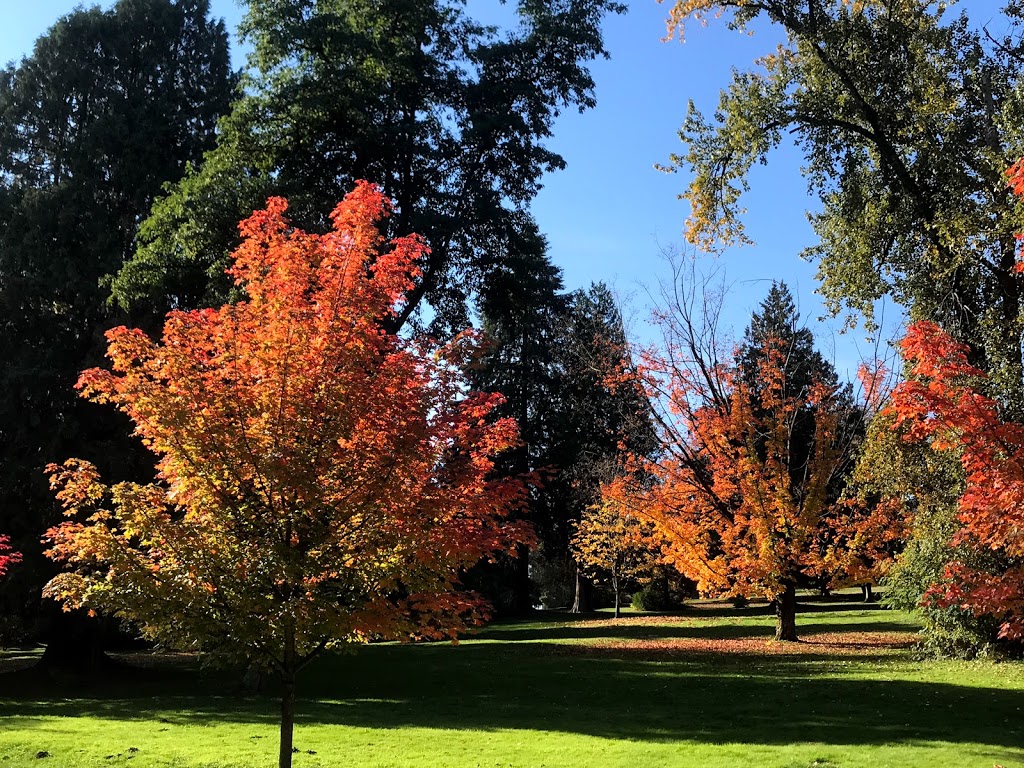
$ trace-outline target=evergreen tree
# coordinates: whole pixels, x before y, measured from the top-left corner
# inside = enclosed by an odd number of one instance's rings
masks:
[[[44,465],[69,454],[88,456],[117,478],[132,473],[135,452],[126,421],[105,417],[76,397],[73,386],[81,370],[100,361],[104,330],[112,322],[106,278],[118,270],[132,251],[139,224],[165,182],[175,180],[212,145],[217,118],[226,111],[236,83],[230,71],[228,40],[223,23],[209,20],[208,0],[120,0],[111,10],[77,10],[57,22],[36,44],[31,56],[0,71],[0,528],[13,534],[27,561],[10,582],[9,601],[0,611],[24,610],[37,599],[40,580],[39,538],[55,509],[43,472]]]
[[[114,283],[115,294],[124,306],[196,306],[218,303],[228,295],[222,267],[237,237],[235,223],[272,193],[287,195],[295,222],[308,230],[324,230],[327,214],[358,178],[378,183],[397,204],[392,230],[426,236],[432,250],[395,326],[404,325],[427,302],[431,310],[419,316],[439,334],[465,326],[468,299],[478,291],[499,254],[510,255],[516,239],[529,236],[526,207],[539,188],[541,175],[564,166],[563,159],[544,145],[556,116],[564,109],[593,107],[593,82],[586,63],[605,54],[599,25],[604,14],[625,8],[611,0],[522,1],[517,5],[519,26],[507,33],[473,20],[458,0],[249,0],[241,35],[253,46],[245,94],[222,125],[216,149],[158,203],[143,228],[139,250]]]
[[[556,514],[551,515],[549,529],[541,533],[550,557],[571,558],[570,540],[585,511],[600,501],[600,486],[621,471],[621,458],[626,454],[650,456],[656,451],[657,441],[646,396],[633,380],[622,377],[631,364],[622,316],[613,295],[605,284],[598,283],[573,293],[559,335],[557,354],[560,406],[555,427],[554,462],[559,469],[555,494],[561,503]],[[582,611],[589,609],[588,585],[577,568],[573,610]]]

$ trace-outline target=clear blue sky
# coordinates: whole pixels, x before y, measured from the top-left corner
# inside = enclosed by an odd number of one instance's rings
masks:
[[[690,98],[705,112],[715,108],[719,90],[728,83],[732,68],[747,69],[754,59],[774,48],[780,37],[771,29],[750,36],[728,31],[722,22],[689,28],[686,42],[663,42],[667,7],[652,0],[632,0],[627,14],[609,19],[604,28],[610,59],[593,64],[598,108],[581,114],[565,114],[559,119],[550,145],[567,159],[568,169],[548,176],[533,208],[543,232],[549,237],[551,257],[564,270],[567,287],[577,288],[602,279],[631,301],[638,336],[648,336],[642,325],[648,313],[645,285],[652,289],[668,274],[661,255],[663,249],[682,246],[681,228],[688,213],[687,203],[676,198],[686,185],[685,176],[661,174],[652,167],[682,147],[676,135]],[[814,266],[800,260],[797,253],[814,240],[805,212],[815,206],[800,175],[801,156],[790,148],[772,154],[768,165],[755,169],[746,201],[748,232],[757,244],[705,260],[707,268],[720,267],[733,287],[727,302],[728,321],[738,336],[773,278],[788,282],[804,317],[815,331],[822,352],[834,359],[841,376],[853,377],[859,358],[873,354],[861,331],[838,336],[839,321],[816,322],[823,311],[815,291]],[[21,58],[56,19],[81,4],[74,0],[7,0],[0,35],[0,63]],[[235,0],[212,0],[212,10],[233,32],[242,14]],[[996,15],[998,0],[965,0],[960,4],[981,24]],[[507,14],[492,0],[468,0],[469,13],[489,19]],[[236,53],[235,66],[243,65],[242,57]]]

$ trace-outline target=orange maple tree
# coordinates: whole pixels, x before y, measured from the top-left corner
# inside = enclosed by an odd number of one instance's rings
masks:
[[[940,605],[960,607],[977,615],[991,615],[1001,619],[1000,637],[1013,640],[1024,639],[1024,444],[1024,425],[1002,418],[998,402],[982,391],[987,374],[969,363],[967,346],[956,341],[933,322],[921,321],[911,324],[900,347],[910,369],[910,378],[895,388],[887,411],[907,441],[925,441],[934,451],[951,452],[958,457],[966,476],[966,486],[959,500],[958,516],[962,527],[952,542],[989,550],[998,555],[1006,567],[997,573],[979,571],[955,560],[945,568],[944,580],[927,591],[926,598],[937,600]]]
[[[840,580],[844,566],[853,562],[854,551],[868,558],[875,547],[868,534],[880,527],[870,519],[879,511],[840,497],[838,485],[851,459],[851,403],[836,384],[818,380],[805,387],[788,382],[788,344],[777,338],[764,338],[754,381],[743,376],[732,356],[719,356],[714,343],[705,343],[694,334],[694,324],[687,319],[669,335],[665,350],[645,352],[640,370],[653,402],[662,404],[660,423],[663,454],[656,459],[632,458],[627,472],[603,488],[605,500],[655,524],[666,539],[664,556],[705,595],[764,596],[776,602],[776,639],[797,640],[795,587],[803,579],[824,577]],[[802,426],[804,446],[797,446],[798,421],[813,418],[811,431]]]
[[[6,535],[0,535],[0,576],[4,576],[9,570],[10,566],[14,565],[21,561],[21,555],[10,547],[10,538]]]
[[[459,589],[460,570],[499,552],[511,553],[532,534],[506,516],[523,499],[521,482],[492,478],[494,456],[518,442],[515,421],[489,417],[500,396],[469,391],[461,373],[476,343],[466,334],[446,345],[406,340],[384,330],[400,308],[427,247],[416,235],[385,243],[378,227],[391,205],[376,187],[362,181],[332,213],[333,230],[320,236],[289,227],[284,199],[274,199],[240,226],[244,240],[229,270],[246,299],[217,309],[169,313],[159,344],[139,330],[116,328],[108,333],[111,369],[84,372],[77,386],[92,401],[114,404],[133,420],[136,433],[158,456],[156,483],[104,485],[93,466],[77,459],[50,468],[53,484],[70,520],[48,531],[49,555],[73,569],[51,580],[45,593],[66,605],[108,613],[138,625],[145,636],[166,646],[202,650],[275,671],[283,683],[280,766],[291,764],[296,672],[325,649],[377,638],[448,638],[486,613],[484,601]]]

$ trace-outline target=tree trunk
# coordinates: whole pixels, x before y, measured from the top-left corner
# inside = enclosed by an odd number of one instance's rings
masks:
[[[616,571],[613,569],[612,576],[612,582],[614,594],[614,616],[617,620],[621,616],[620,607],[620,592],[619,583]]]
[[[874,601],[874,597],[871,583],[865,583],[867,584],[862,584],[861,589],[862,587],[863,601],[866,603],[870,603]]]
[[[531,598],[532,587],[530,579],[529,566],[529,549],[522,545],[517,545],[517,555],[513,562],[513,585],[514,599],[513,610],[518,615],[527,615],[533,608],[533,602]]]
[[[591,611],[590,590],[590,585],[578,567],[576,573],[576,586],[574,603],[570,609],[570,613],[583,613]]]
[[[103,624],[97,619],[87,616],[84,610],[65,612],[48,605],[43,608],[45,612],[43,637],[46,647],[38,667],[50,674],[80,678],[99,678],[116,665],[103,649]]]
[[[288,631],[285,638],[284,661],[281,674],[281,710],[279,764],[279,768],[291,768],[292,764],[295,703],[296,671],[295,644],[294,629]]]
[[[798,641],[795,622],[796,614],[796,597],[794,584],[788,583],[782,593],[777,596],[775,601],[777,622],[775,639],[779,641]]]
[[[281,711],[279,768],[291,768],[292,760],[295,702],[295,672],[282,674]]]

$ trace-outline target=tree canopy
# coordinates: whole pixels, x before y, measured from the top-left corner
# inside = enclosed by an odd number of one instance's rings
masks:
[[[283,682],[281,766],[290,765],[295,673],[324,649],[381,638],[453,637],[459,629],[480,619],[485,608],[479,598],[458,589],[460,572],[485,557],[531,541],[527,527],[504,520],[522,494],[515,478],[492,478],[495,456],[518,440],[514,420],[488,418],[501,396],[467,391],[462,373],[473,339],[461,336],[446,346],[402,340],[382,327],[401,310],[426,245],[415,235],[385,243],[376,224],[390,209],[379,189],[361,182],[332,213],[333,231],[318,237],[294,228],[284,217],[286,203],[277,197],[246,221],[230,274],[245,299],[218,309],[171,312],[159,343],[140,330],[117,327],[108,333],[111,370],[90,369],[78,383],[86,398],[115,405],[132,419],[136,433],[158,457],[156,483],[106,486],[93,465],[73,458],[49,471],[70,520],[48,532],[51,556],[73,569],[51,580],[45,593],[71,607],[92,608],[130,622],[167,647],[204,650],[225,659],[250,659],[278,674]]]
[[[359,178],[375,179],[396,202],[395,231],[420,231],[432,247],[402,312],[393,321],[401,326],[428,302],[420,321],[443,333],[466,325],[467,298],[476,294],[486,276],[532,228],[526,206],[539,189],[542,174],[563,167],[564,160],[546,146],[554,118],[565,108],[585,109],[595,104],[588,61],[606,55],[599,26],[604,14],[625,8],[610,0],[523,1],[517,5],[518,26],[505,32],[471,19],[463,3],[446,0],[387,0],[370,4],[359,0],[249,0],[241,34],[253,46],[244,94],[223,123],[216,149],[157,204],[143,227],[139,250],[114,283],[115,294],[124,306],[191,307],[224,301],[229,287],[219,276],[237,236],[233,225],[271,193],[287,195],[297,222],[312,230],[323,230],[330,207]]]
[[[722,12],[738,30],[761,19],[783,29],[787,41],[761,58],[755,69],[735,72],[712,117],[703,115],[692,103],[680,133],[686,147],[671,163],[695,174],[684,195],[693,206],[686,230],[690,240],[706,248],[746,241],[741,206],[750,170],[790,135],[802,152],[808,188],[822,205],[810,218],[819,241],[804,254],[817,262],[822,294],[833,313],[848,310],[871,321],[875,301],[887,295],[909,309],[914,318],[935,320],[972,346],[1005,408],[1018,409],[1022,396],[1020,276],[1014,271],[1014,233],[1019,227],[1015,201],[1004,183],[1004,170],[1020,155],[1020,47],[1012,36],[1020,19],[1010,8],[1011,35],[1003,40],[990,40],[963,15],[952,19],[946,3],[925,0],[862,0],[679,0],[671,11],[674,28]]]
[[[661,313],[665,334],[665,347],[644,352],[640,373],[653,401],[659,404],[659,435],[663,452],[654,458],[634,457],[628,471],[603,487],[604,500],[624,512],[653,522],[665,539],[664,557],[706,595],[769,596],[777,607],[777,640],[796,640],[795,591],[801,580],[820,577],[837,578],[835,550],[844,548],[857,534],[878,528],[865,523],[875,511],[839,497],[845,469],[850,466],[858,412],[848,392],[838,385],[830,365],[809,371],[807,361],[813,359],[812,338],[795,325],[796,318],[785,287],[776,285],[748,330],[746,345],[730,355],[715,338],[718,311],[704,296],[700,308],[683,299]],[[806,343],[801,355],[793,352]]]
[[[81,370],[101,359],[102,333],[112,321],[107,280],[133,252],[137,229],[165,182],[174,181],[213,144],[217,119],[227,110],[236,83],[229,67],[228,35],[222,22],[210,20],[208,0],[121,0],[108,9],[78,9],[55,23],[27,57],[0,70],[0,520],[27,557],[22,588],[27,593],[39,577],[38,540],[54,510],[42,467],[70,453],[91,458],[122,478],[137,470],[125,422],[104,417],[74,397],[72,386]]]

